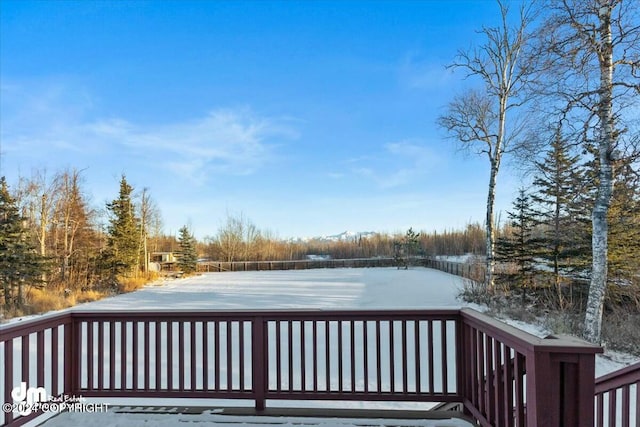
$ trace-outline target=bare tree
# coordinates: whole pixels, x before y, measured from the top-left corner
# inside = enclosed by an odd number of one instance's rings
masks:
[[[596,157],[593,163],[597,180],[597,192],[591,215],[592,221],[592,262],[591,279],[584,326],[584,338],[598,344],[601,335],[602,317],[608,272],[608,221],[607,216],[613,193],[614,169],[626,151],[622,144],[625,140],[625,110],[640,95],[640,13],[636,0],[549,0],[549,16],[541,32],[539,56],[544,58],[543,72],[547,74],[543,92],[555,99],[553,103],[563,117],[570,117],[574,123],[581,123],[578,140],[595,147]]]
[[[260,242],[261,236],[261,232],[254,223],[247,219],[245,219],[244,234],[243,238],[244,244],[244,254],[243,256],[244,260],[250,260],[258,258],[258,247]]]
[[[234,217],[229,214],[228,213],[225,222],[219,231],[216,239],[220,249],[226,261],[231,262],[237,259],[241,254],[244,241],[245,227],[245,222],[243,217]]]
[[[22,215],[26,218],[33,235],[36,237],[40,255],[47,256],[47,244],[48,234],[52,219],[53,212],[56,202],[56,194],[59,189],[59,184],[57,175],[50,179],[47,178],[46,170],[33,172],[30,179],[20,178],[17,191],[18,202],[22,211]]]
[[[523,129],[523,123],[510,115],[526,102],[526,88],[533,71],[533,64],[525,59],[524,51],[530,38],[528,29],[533,19],[533,6],[524,3],[520,6],[518,22],[514,25],[510,24],[508,3],[498,0],[501,19],[500,25],[496,27],[484,27],[480,32],[486,39],[483,45],[467,51],[458,51],[455,62],[449,67],[460,68],[467,72],[467,77],[474,77],[480,80],[480,87],[456,97],[449,103],[446,113],[438,119],[438,124],[446,130],[450,135],[461,143],[463,148],[487,156],[490,164],[490,173],[486,209],[486,272],[485,283],[488,289],[492,290],[494,286],[495,250],[495,222],[494,207],[497,179],[503,155],[509,151]]]
[[[21,178],[17,190],[19,204],[38,249],[40,255],[57,264],[59,268],[49,271],[46,280],[52,284],[63,283],[68,287],[73,287],[75,279],[71,277],[71,265],[75,261],[78,267],[78,256],[84,259],[90,257],[89,250],[95,246],[91,221],[95,213],[88,205],[81,187],[82,182],[81,171],[68,169],[56,172],[49,180],[45,171],[35,171],[29,179]]]
[[[140,219],[139,226],[140,241],[139,246],[139,253],[143,258],[143,263],[145,275],[149,270],[149,258],[148,251],[150,232],[157,236],[161,233],[161,218],[160,211],[157,205],[150,196],[149,189],[145,187],[140,194],[137,208],[138,210],[138,215]]]
[[[224,225],[222,225],[215,238],[209,240],[217,245],[221,256],[228,262],[243,260],[248,260],[257,259],[258,255],[257,248],[263,235],[253,222],[241,213],[237,216],[233,216],[227,213]]]
[[[152,218],[150,224],[149,229],[151,240],[151,251],[159,251],[160,240],[164,238],[163,232],[164,228],[162,216],[159,208],[156,205],[156,214]]]
[[[54,222],[56,226],[56,234],[61,233],[62,253],[58,255],[62,258],[61,271],[61,280],[64,282],[67,278],[70,260],[74,254],[76,240],[79,234],[85,229],[89,227],[89,223],[91,212],[86,205],[85,201],[80,188],[80,172],[75,169],[71,171],[65,171],[57,174],[56,179],[58,183],[58,189],[55,218]]]

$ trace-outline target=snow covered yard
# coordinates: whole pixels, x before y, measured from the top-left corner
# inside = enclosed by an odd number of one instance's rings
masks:
[[[290,309],[398,309],[457,308],[466,305],[456,298],[462,284],[462,279],[439,271],[421,268],[398,270],[391,268],[371,269],[341,269],[215,273],[152,284],[139,291],[79,306],[80,310],[204,309],[217,310]],[[194,414],[162,414],[115,408],[105,413],[84,414],[78,413],[63,413],[43,423],[45,427],[98,424],[104,427],[150,425],[166,426],[193,422],[199,426],[215,425],[254,426],[379,426],[391,425],[402,426],[451,426],[470,425],[460,420],[405,420],[401,421],[344,419],[255,417],[232,417],[211,411]],[[149,405],[185,406],[185,401],[157,400],[114,400],[95,398],[92,402],[125,405]],[[610,355],[597,359],[597,376],[628,364],[632,360]],[[387,407],[412,409],[411,404],[367,404],[351,402],[340,406],[359,409]],[[519,322],[508,322],[539,336],[547,335],[547,331]],[[190,405],[199,406],[202,402],[189,400]],[[318,402],[313,406],[320,407],[329,403]],[[283,402],[281,406],[291,406],[292,402]],[[275,406],[273,401],[268,406]]]
[[[394,268],[374,268],[348,269],[327,269],[210,273],[188,278],[155,283],[135,292],[78,306],[79,309],[101,310],[142,309],[226,309],[372,309],[458,307],[463,305],[457,298],[463,279],[436,270],[421,268],[398,270]]]

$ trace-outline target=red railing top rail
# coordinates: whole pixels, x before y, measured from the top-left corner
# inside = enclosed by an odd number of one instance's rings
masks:
[[[197,320],[204,319],[219,320],[230,319],[250,319],[259,317],[271,320],[295,320],[299,319],[308,320],[320,319],[325,320],[385,320],[408,319],[428,319],[439,320],[449,319],[454,320],[460,317],[460,309],[391,310],[387,309],[377,310],[334,310],[316,309],[250,310],[230,310],[151,310],[129,311],[90,311],[74,310],[71,314],[72,318],[97,320],[102,319],[109,319],[128,320],[161,318],[165,320]]]
[[[123,311],[107,310],[83,310],[74,309],[6,324],[0,324],[0,340],[7,340],[61,325],[71,323],[73,319],[92,320],[113,320],[124,321],[161,319],[165,321],[182,320],[196,321],[215,320],[249,320],[259,317],[269,320],[354,320],[358,321],[369,320],[457,320],[460,315],[460,309],[389,310],[326,310],[322,309],[244,310],[199,310],[179,309]]]
[[[464,322],[477,328],[510,347],[521,352],[547,351],[594,354],[603,352],[602,347],[598,346],[576,338],[567,336],[552,336],[545,338],[541,338],[506,324],[500,321],[471,309],[465,308],[460,310]]]
[[[596,378],[595,390],[596,394],[604,393],[634,383],[640,382],[640,362],[634,364],[600,377]]]
[[[68,310],[53,314],[46,314],[42,316],[13,322],[6,324],[0,324],[0,341],[8,340],[17,337],[25,335],[61,325],[71,323],[72,319],[71,318],[72,311]]]

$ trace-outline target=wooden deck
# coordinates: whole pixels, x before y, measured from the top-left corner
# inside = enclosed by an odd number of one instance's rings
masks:
[[[537,338],[470,309],[433,310],[375,310],[353,311],[314,310],[254,311],[72,311],[0,328],[4,371],[15,375],[4,375],[0,390],[5,403],[12,404],[11,390],[20,379],[35,387],[47,387],[50,394],[106,398],[146,398],[199,399],[242,399],[253,401],[255,411],[271,410],[271,401],[448,402],[460,404],[464,414],[484,426],[588,426],[594,424],[594,358],[603,349],[568,337]],[[36,416],[4,413],[3,424],[19,425]]]

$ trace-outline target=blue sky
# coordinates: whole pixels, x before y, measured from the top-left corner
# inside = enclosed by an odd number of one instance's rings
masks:
[[[485,158],[461,154],[434,122],[450,99],[473,84],[445,67],[458,51],[479,40],[475,30],[497,22],[497,5],[492,1],[263,1],[48,1],[4,0],[0,1],[0,125],[2,172],[11,184],[39,169],[52,173],[66,167],[81,169],[92,203],[98,207],[116,197],[121,174],[138,190],[147,187],[162,212],[166,232],[175,233],[182,224],[189,224],[198,238],[215,234],[227,214],[242,215],[283,238],[335,234],[345,230],[395,232],[412,227],[431,231],[463,227],[467,222],[484,220],[488,163]],[[518,184],[517,175],[505,167],[498,183],[497,210],[508,210]]]

